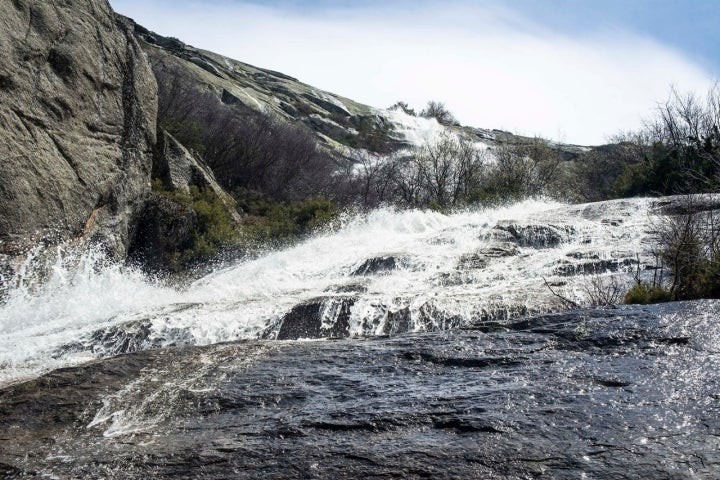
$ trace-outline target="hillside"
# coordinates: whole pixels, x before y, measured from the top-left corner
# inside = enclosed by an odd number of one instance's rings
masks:
[[[371,107],[333,93],[320,90],[282,73],[260,68],[211,52],[192,47],[175,38],[162,36],[150,31],[128,19],[134,25],[136,36],[147,53],[155,72],[166,70],[182,72],[184,81],[194,84],[196,88],[212,90],[225,104],[239,104],[248,108],[275,114],[287,121],[304,123],[317,135],[322,144],[342,154],[350,154],[355,146],[379,153],[385,153],[408,147],[416,147],[435,137],[441,131],[447,129],[464,138],[492,147],[500,143],[530,140],[505,131],[476,128],[468,126],[442,126],[435,119],[408,115],[401,111]],[[586,149],[575,145],[559,145],[569,158]],[[382,142],[372,142],[372,136],[382,136]]]
[[[108,253],[120,259],[130,254],[146,263],[166,254],[174,258],[186,251],[216,252],[232,236],[227,231],[242,222],[242,214],[260,220],[263,239],[287,234],[266,226],[274,208],[310,209],[308,214],[296,213],[287,229],[296,236],[317,223],[318,209],[329,212],[358,203],[366,209],[384,202],[420,207],[451,202],[420,183],[415,158],[419,149],[446,135],[486,152],[505,145],[534,141],[505,132],[441,124],[437,120],[369,106],[310,86],[284,74],[262,69],[155,34],[115,12],[102,0],[77,0],[57,8],[23,2],[2,3],[3,31],[0,37],[4,57],[0,80],[3,170],[0,174],[0,253],[4,271],[12,273],[31,249],[38,244],[101,242]],[[193,203],[218,199],[225,234],[208,232]],[[584,148],[551,144],[564,160],[575,158]],[[321,197],[321,206],[297,203]],[[377,178],[392,179],[392,183],[377,184]],[[297,220],[297,216],[310,215],[309,221]],[[162,190],[151,193],[151,184]],[[203,190],[212,192],[202,200]]]

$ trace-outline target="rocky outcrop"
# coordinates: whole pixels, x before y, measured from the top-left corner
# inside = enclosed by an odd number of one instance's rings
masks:
[[[379,257],[368,259],[353,271],[352,276],[361,276],[379,274],[396,270],[402,267],[402,259],[395,256],[386,256],[382,257]]]
[[[15,254],[40,237],[51,235],[56,241],[84,237],[104,243],[108,251],[120,257],[125,254],[133,228],[133,218],[140,210],[150,189],[152,154],[156,133],[157,88],[155,79],[142,51],[124,20],[117,18],[106,0],[69,0],[61,2],[37,2],[26,0],[0,1],[0,174],[0,253]]]
[[[232,217],[237,223],[241,220],[237,212],[235,200],[219,185],[212,171],[193,153],[186,148],[171,135],[163,129],[159,129],[155,151],[152,176],[162,182],[164,188],[170,191],[178,191],[189,194],[190,187],[195,186],[202,189],[210,189],[223,203]]]
[[[540,223],[534,224],[530,223],[526,224],[519,224],[515,222],[508,221],[501,222],[494,228],[502,233],[506,232],[510,234],[510,240],[516,242],[520,247],[541,248],[553,248],[566,241],[575,233],[575,229],[569,225],[547,225]]]
[[[291,340],[308,338],[349,337],[349,327],[350,309],[355,302],[355,298],[339,298],[319,298],[297,305],[283,317],[277,335],[277,340]]]

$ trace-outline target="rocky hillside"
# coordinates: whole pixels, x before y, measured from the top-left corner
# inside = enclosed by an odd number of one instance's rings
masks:
[[[442,126],[433,118],[424,118],[406,114],[400,110],[389,110],[367,106],[341,96],[315,88],[285,74],[252,66],[218,54],[190,46],[175,38],[162,36],[133,22],[136,36],[147,53],[156,73],[164,71],[180,72],[185,82],[195,85],[200,90],[212,90],[224,103],[239,105],[267,113],[271,112],[290,122],[300,122],[308,126],[324,145],[339,153],[352,155],[354,149],[363,149],[381,153],[420,145],[443,130],[449,130],[462,137],[491,147],[500,143],[524,140],[508,132],[461,126]],[[572,145],[558,145],[569,159],[573,157],[584,148]]]
[[[215,191],[233,214],[235,202],[218,187],[211,171],[174,139],[162,131],[157,135],[158,90],[156,80],[149,63],[134,34],[134,26],[124,18],[114,13],[106,0],[74,0],[57,4],[17,0],[0,3],[0,160],[0,264],[12,270],[18,258],[39,242],[49,243],[90,241],[102,243],[109,254],[121,259],[131,250],[152,250],[152,242],[147,242],[148,219],[162,202],[150,195],[151,178],[159,178],[171,189],[187,192],[190,185],[197,185]],[[178,232],[176,227],[172,234],[188,237],[190,228]],[[187,223],[191,227],[194,219],[190,216]]]
[[[441,125],[435,120],[372,107],[311,87],[281,73],[261,69],[209,52],[189,47],[177,39],[162,37],[113,12],[107,0],[68,0],[60,5],[16,0],[0,3],[0,160],[0,263],[6,264],[39,242],[98,241],[116,258],[124,258],[130,251],[152,256],[167,247],[157,244],[155,237],[172,238],[175,245],[191,242],[198,220],[193,213],[151,193],[151,179],[159,180],[165,190],[188,193],[192,185],[213,191],[237,223],[236,201],[227,193],[234,184],[211,163],[206,164],[186,138],[183,146],[159,126],[158,93],[179,86],[231,108],[226,112],[254,112],[255,132],[265,131],[258,118],[272,118],[273,135],[284,134],[296,143],[264,155],[284,155],[292,161],[305,151],[307,163],[299,164],[293,178],[323,175],[326,183],[338,182],[337,164],[369,153],[381,155],[422,144],[446,129],[482,148],[521,138],[503,132]],[[282,201],[302,200],[323,192],[306,190],[297,180],[278,181],[289,164],[276,161],[275,170],[264,171],[266,181],[243,187],[246,191],[284,192],[273,197]],[[561,151],[569,158],[581,151],[580,147],[562,146]],[[353,161],[344,163],[345,173],[351,171]],[[159,219],[174,214],[170,224]],[[239,179],[250,174],[236,169]]]

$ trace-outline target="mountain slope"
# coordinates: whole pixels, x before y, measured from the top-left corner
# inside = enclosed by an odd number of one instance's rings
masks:
[[[435,138],[440,132],[448,130],[465,139],[492,147],[502,143],[530,140],[504,131],[468,127],[440,125],[435,119],[412,116],[398,110],[390,110],[371,107],[341,96],[315,88],[285,74],[252,66],[215,53],[189,46],[177,39],[161,36],[135,23],[135,33],[148,55],[156,73],[163,71],[183,72],[186,81],[195,84],[197,88],[213,91],[226,104],[239,104],[251,109],[274,114],[287,121],[304,123],[315,133],[322,144],[339,153],[352,156],[353,149],[358,148],[382,154],[409,147],[415,147]],[[585,149],[576,145],[557,145],[567,158],[572,158]]]

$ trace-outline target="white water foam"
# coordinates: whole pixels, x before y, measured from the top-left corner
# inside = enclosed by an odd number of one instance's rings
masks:
[[[556,275],[557,261],[579,252],[600,259],[631,258],[648,251],[649,200],[638,199],[591,205],[568,206],[547,201],[528,201],[497,209],[473,210],[447,215],[431,211],[381,209],[347,220],[340,230],[318,235],[298,245],[217,271],[185,287],[171,289],[131,268],[108,262],[100,253],[91,250],[79,256],[58,253],[57,260],[42,283],[29,266],[20,272],[0,310],[0,385],[102,355],[103,351],[92,346],[91,334],[100,329],[140,320],[149,322],[151,339],[158,345],[174,343],[181,332],[186,343],[208,344],[239,339],[259,338],[297,304],[319,298],[347,298],[341,287],[361,286],[365,293],[356,293],[350,314],[350,333],[354,335],[382,334],[388,314],[406,309],[412,318],[411,329],[419,331],[472,321],[495,309],[520,308],[529,311],[547,311],[559,308],[553,296],[544,285],[543,278],[559,278],[565,282],[563,293],[582,299],[580,284]],[[520,248],[517,255],[493,259],[485,268],[458,269],[462,258],[488,245],[487,234],[502,220],[531,224],[571,225],[575,231],[560,245],[545,249]],[[368,259],[387,256],[398,258],[399,268],[378,275],[352,276],[353,272]],[[427,318],[435,314],[437,325],[428,325]],[[85,348],[61,348],[78,344]]]

